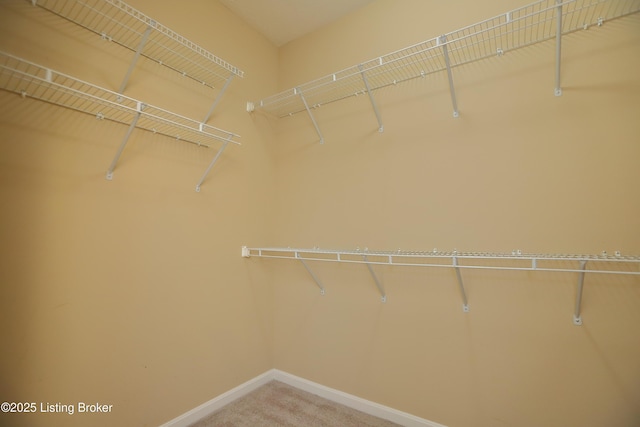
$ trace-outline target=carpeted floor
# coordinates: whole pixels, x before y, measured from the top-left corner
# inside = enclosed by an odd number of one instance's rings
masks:
[[[361,412],[336,403],[277,381],[272,381],[231,403],[196,423],[190,427],[335,427],[396,427],[400,425]]]

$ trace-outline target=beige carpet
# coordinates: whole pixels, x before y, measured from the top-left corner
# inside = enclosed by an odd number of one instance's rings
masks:
[[[319,426],[336,427],[396,427],[400,425],[361,412],[336,403],[277,381],[271,381],[243,397],[229,404],[207,417],[190,426],[193,427],[314,427]]]

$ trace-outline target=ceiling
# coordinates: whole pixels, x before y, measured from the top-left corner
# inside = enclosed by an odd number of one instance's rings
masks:
[[[353,11],[375,0],[218,0],[224,5],[267,38],[275,45],[279,47],[291,41],[326,25]]]

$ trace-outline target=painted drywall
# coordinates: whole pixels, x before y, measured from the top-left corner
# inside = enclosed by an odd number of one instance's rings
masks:
[[[562,97],[554,97],[554,43],[550,42],[454,69],[460,117],[454,119],[445,72],[376,92],[375,96],[385,127],[381,134],[367,96],[355,97],[313,110],[326,141],[322,145],[306,113],[279,120],[277,132],[277,192],[280,196],[274,246],[422,250],[440,250],[553,253],[640,253],[639,145],[640,87],[640,22],[637,15],[567,36],[563,43]],[[451,427],[532,426],[632,426],[640,423],[640,345],[639,322],[640,284],[637,277],[586,275],[582,309],[584,325],[577,327],[572,322],[578,274],[478,271],[463,271],[471,312],[464,313],[453,269],[375,268],[389,296],[384,305],[368,270],[362,265],[309,263],[327,290],[323,297],[301,263],[252,259],[251,263],[274,268],[275,368]],[[512,1],[469,2],[395,1],[380,0],[332,25],[280,48],[279,85],[281,90],[526,4]]]
[[[37,414],[0,414],[0,424],[15,426],[157,426],[272,368],[272,298],[267,275],[248,272],[240,255],[240,246],[256,239],[264,244],[271,240],[273,186],[272,136],[263,128],[259,134],[244,107],[247,99],[276,91],[277,54],[275,48],[215,1],[192,1],[184,3],[132,0],[129,4],[245,71],[245,79],[235,79],[208,123],[240,134],[243,146],[229,146],[196,194],[194,188],[219,147],[208,149],[135,130],[115,170],[113,181],[105,181],[105,173],[127,128],[6,92],[0,93],[0,197],[2,204],[0,211],[0,317],[4,326],[0,351],[0,401],[37,403]],[[117,91],[133,54],[24,1],[2,2],[0,14],[0,49],[104,87]],[[204,117],[217,93],[142,58],[134,72],[124,94],[195,119]],[[79,402],[113,405],[107,414],[79,414]],[[57,404],[74,406],[75,413],[54,413]]]

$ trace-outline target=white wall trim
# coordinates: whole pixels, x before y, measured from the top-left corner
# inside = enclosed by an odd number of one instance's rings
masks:
[[[226,405],[244,396],[252,391],[274,379],[274,370],[270,370],[222,394],[177,417],[159,427],[187,427],[192,424],[209,415]]]
[[[274,369],[273,379],[351,408],[401,425],[407,427],[445,427],[447,426],[434,422],[370,401],[361,398],[305,379],[276,369]]]
[[[272,380],[276,380],[302,390],[365,413],[408,427],[446,427],[446,426],[385,406],[361,398],[302,378],[276,369],[272,369],[238,386],[162,425],[159,427],[187,427],[191,424],[211,414],[226,405],[242,397]]]

